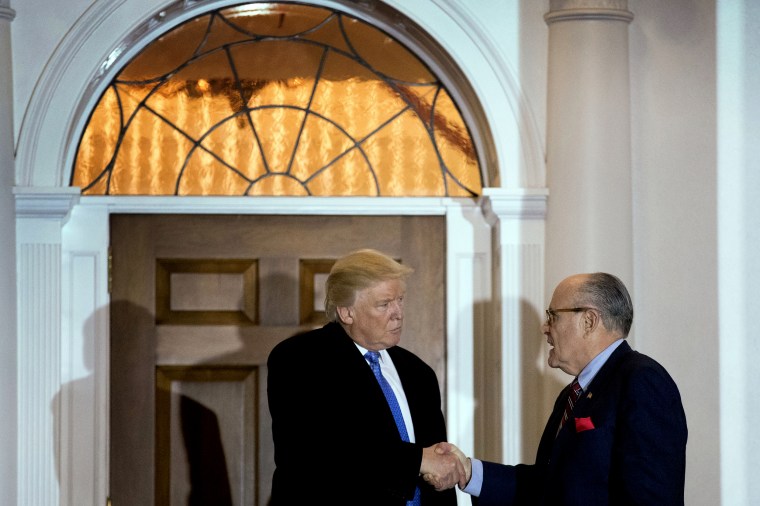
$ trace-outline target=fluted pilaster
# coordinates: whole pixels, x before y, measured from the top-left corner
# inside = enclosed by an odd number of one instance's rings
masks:
[[[27,400],[19,405],[18,421],[19,427],[18,451],[19,457],[19,505],[58,504],[58,494],[54,452],[59,435],[53,414],[58,407],[50,404],[56,398],[60,385],[60,271],[61,249],[60,244],[21,244],[18,249],[20,282],[19,297],[20,314],[18,352],[19,361],[18,368],[19,397]]]
[[[16,252],[18,267],[18,305],[17,372],[18,398],[24,401],[17,403],[17,449],[18,497],[15,503],[20,506],[59,505],[58,456],[61,433],[59,395],[62,384],[61,370],[62,294],[61,280],[62,270],[62,228],[74,204],[78,199],[78,190],[69,188],[51,189],[46,191],[17,188],[14,192],[16,200]]]
[[[478,347],[483,364],[476,368],[477,372],[485,371],[488,377],[479,379],[478,398],[485,420],[482,426],[490,445],[480,449],[485,458],[508,462],[529,462],[538,441],[533,435],[534,420],[539,417],[540,399],[535,364],[535,345],[540,342],[540,323],[544,300],[544,222],[547,195],[544,190],[512,191],[487,187],[482,200],[483,212],[493,229],[494,271],[493,291],[497,303],[495,319],[498,326],[491,333],[501,339],[487,339]],[[498,389],[493,385],[498,377]]]

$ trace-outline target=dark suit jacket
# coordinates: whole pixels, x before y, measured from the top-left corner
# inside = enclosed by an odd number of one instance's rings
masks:
[[[422,488],[422,505],[456,505],[454,491],[436,492],[418,476],[422,455],[422,448],[447,440],[439,387],[434,371],[418,357],[398,346],[388,349],[401,381],[408,401],[414,426],[416,444],[403,442],[381,389],[366,361],[350,338],[338,324],[331,323],[322,328],[286,339],[274,348],[268,359],[268,400],[272,418],[276,468],[272,488],[272,506],[325,504],[394,506],[403,504],[413,496],[416,485]]]
[[[686,420],[677,386],[663,367],[652,359],[631,349],[624,341],[608,359],[576,404],[573,415],[557,435],[569,388],[560,393],[541,439],[534,465],[507,466],[484,462],[484,477],[480,499],[473,501],[480,506],[501,505],[571,505],[586,506],[609,505],[648,505],[667,506],[684,505],[685,456],[687,437]]]

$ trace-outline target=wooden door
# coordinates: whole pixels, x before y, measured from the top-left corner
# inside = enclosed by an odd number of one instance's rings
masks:
[[[111,270],[110,493],[113,506],[267,505],[274,466],[270,422],[266,396],[266,359],[274,344],[299,331],[323,324],[323,282],[334,259],[354,249],[369,247],[383,251],[416,269],[408,284],[404,330],[401,345],[415,352],[435,369],[444,392],[445,357],[445,225],[442,217],[382,217],[149,215],[114,215],[111,219]]]

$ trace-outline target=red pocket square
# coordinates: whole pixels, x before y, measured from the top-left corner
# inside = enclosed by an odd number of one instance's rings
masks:
[[[595,428],[591,419],[591,417],[583,417],[581,418],[575,418],[575,424],[576,432],[581,432],[594,429]]]

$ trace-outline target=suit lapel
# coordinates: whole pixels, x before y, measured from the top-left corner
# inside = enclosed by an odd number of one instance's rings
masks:
[[[548,465],[550,461],[554,459],[553,455],[556,451],[558,434],[557,432],[564,409],[566,399],[569,392],[569,385],[559,393],[552,412],[546,425],[539,444],[536,457],[536,464],[541,465]]]
[[[557,433],[561,416],[564,411],[565,401],[569,391],[569,384],[559,395],[555,403],[554,408],[542,436],[537,453],[536,463],[542,465],[557,461],[557,456],[562,450],[569,437],[575,432],[574,425],[574,420],[569,420],[563,430]],[[575,404],[574,416],[581,417],[588,416],[596,402],[600,402],[607,394],[607,390],[612,383],[611,378],[615,373],[619,365],[632,350],[626,341],[619,345],[599,371],[582,395]]]
[[[337,327],[331,334],[332,351],[328,353],[330,357],[329,360],[337,375],[337,384],[344,388],[349,397],[350,403],[345,409],[360,409],[379,421],[383,420],[386,425],[392,425],[392,429],[396,430],[395,423],[389,409],[387,409],[387,402],[380,386],[366,361],[353,341],[338,324],[332,323]],[[384,419],[386,411],[390,422]]]
[[[588,413],[595,402],[601,399],[606,393],[612,384],[612,376],[615,375],[619,365],[632,350],[626,341],[623,341],[611,355],[596,375],[588,386],[583,395],[576,404],[576,409],[578,414]]]
[[[365,412],[369,414],[366,421],[367,427],[372,429],[378,437],[382,432],[392,439],[399,437],[398,429],[382,389],[364,357],[363,357],[353,341],[341,328],[342,343],[341,344],[342,352],[352,356],[345,359],[350,365],[350,370],[345,378],[345,382],[351,382],[351,389],[354,393],[354,402],[363,404]],[[401,375],[401,371],[395,359],[394,364]]]

